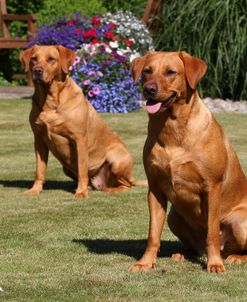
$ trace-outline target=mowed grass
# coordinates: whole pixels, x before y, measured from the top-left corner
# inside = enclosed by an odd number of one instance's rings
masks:
[[[49,160],[45,190],[37,197],[28,197],[21,193],[32,185],[35,172],[35,158],[33,148],[33,136],[28,120],[31,104],[30,100],[0,100],[0,215],[1,219],[0,254],[0,288],[0,301],[112,301],[247,301],[246,289],[247,265],[226,265],[227,272],[223,274],[208,274],[205,269],[205,257],[174,264],[169,257],[172,252],[176,252],[181,245],[166,226],[162,237],[161,249],[156,268],[147,273],[128,273],[127,268],[141,256],[145,248],[148,231],[149,214],[146,199],[147,187],[139,187],[120,193],[109,194],[101,192],[91,192],[87,200],[76,200],[72,197],[77,186],[63,174],[60,164],[52,155]],[[103,115],[104,119],[123,139],[136,160],[134,175],[138,178],[145,178],[142,163],[142,150],[147,131],[147,116],[144,110],[139,112],[123,115]],[[247,115],[231,114],[217,114],[218,121],[222,124],[238,154],[245,171],[247,171]]]

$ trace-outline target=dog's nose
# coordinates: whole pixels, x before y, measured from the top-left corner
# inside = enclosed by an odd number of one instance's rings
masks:
[[[155,97],[155,96],[157,93],[158,88],[156,83],[148,83],[144,85],[143,89],[144,95],[151,96],[151,97]]]
[[[40,78],[42,77],[43,73],[43,68],[41,67],[35,67],[33,70],[33,72],[35,76],[35,77]]]

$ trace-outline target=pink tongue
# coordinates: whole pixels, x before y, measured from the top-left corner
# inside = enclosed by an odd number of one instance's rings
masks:
[[[154,104],[148,104],[147,102],[146,106],[146,110],[149,112],[147,113],[153,114],[159,111],[160,108],[162,104],[163,103],[159,102]]]

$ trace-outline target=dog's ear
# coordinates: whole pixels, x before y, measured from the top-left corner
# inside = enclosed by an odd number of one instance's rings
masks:
[[[29,71],[29,64],[31,56],[31,55],[33,51],[34,46],[31,48],[27,49],[23,51],[22,50],[20,54],[19,55],[19,59],[24,67],[25,68],[25,72]]]
[[[144,65],[146,58],[145,56],[141,56],[136,58],[131,62],[130,67],[131,72],[134,79],[134,84],[136,84],[138,80],[141,75]]]
[[[179,56],[183,62],[184,63],[186,78],[190,86],[193,90],[195,90],[198,84],[206,72],[207,68],[207,67],[206,63],[202,60],[196,58],[183,51],[179,53]]]
[[[74,51],[60,45],[56,47],[57,48],[59,52],[61,60],[61,64],[63,72],[66,74],[69,72],[69,67],[73,64],[75,57],[76,56]]]

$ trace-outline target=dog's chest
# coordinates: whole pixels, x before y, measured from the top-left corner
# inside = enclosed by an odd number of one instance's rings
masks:
[[[68,134],[68,130],[64,127],[64,123],[61,116],[55,111],[51,111],[49,112],[41,112],[37,117],[34,123],[35,132],[36,130],[39,134],[39,137],[43,140],[49,149],[53,154],[56,157],[64,164],[68,165],[70,163],[71,153],[75,153],[75,146],[69,138]]]
[[[159,145],[155,144],[148,156],[145,164],[146,172],[150,180],[154,182],[173,204],[179,207],[189,206],[189,205],[193,206],[193,211],[200,211],[197,206],[200,206],[200,194],[203,182],[196,164],[193,160],[192,154],[180,147],[166,148]]]

